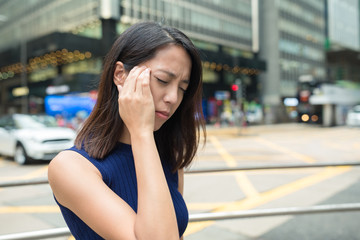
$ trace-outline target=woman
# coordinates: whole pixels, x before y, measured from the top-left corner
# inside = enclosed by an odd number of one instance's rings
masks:
[[[82,127],[75,141],[75,147],[58,154],[50,163],[48,173],[49,182],[67,225],[76,239],[150,239],[162,240],[179,239],[185,231],[188,220],[188,212],[182,196],[183,188],[183,168],[190,164],[198,147],[200,135],[200,126],[205,131],[201,105],[202,83],[202,69],[198,52],[189,39],[179,30],[154,23],[138,23],[126,30],[116,41],[106,57],[98,91],[98,100],[91,114]]]

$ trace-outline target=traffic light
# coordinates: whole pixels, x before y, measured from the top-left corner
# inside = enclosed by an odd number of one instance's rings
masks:
[[[243,90],[242,84],[240,79],[236,79],[235,81],[236,82],[231,85],[231,89],[234,93],[234,95],[237,100],[241,100],[243,98],[243,94],[244,88]]]
[[[232,84],[231,86],[231,90],[235,92],[239,90],[239,86],[236,84]]]

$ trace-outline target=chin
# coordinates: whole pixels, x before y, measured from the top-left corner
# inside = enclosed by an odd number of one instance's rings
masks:
[[[154,126],[154,132],[158,131],[160,129],[162,125],[160,126]]]
[[[163,125],[165,123],[161,122],[163,123],[155,123],[154,128],[154,132],[158,131]]]

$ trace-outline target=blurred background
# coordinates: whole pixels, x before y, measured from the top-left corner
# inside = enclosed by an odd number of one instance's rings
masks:
[[[199,150],[193,165],[186,171],[184,196],[192,219],[203,212],[207,218],[189,223],[185,236],[187,240],[244,240],[313,239],[318,240],[359,239],[360,197],[360,161],[360,0],[0,0],[0,239],[29,239],[30,234],[20,235],[24,238],[13,238],[3,235],[39,230],[49,230],[48,239],[73,240],[54,200],[47,179],[48,162],[60,151],[72,146],[76,132],[90,113],[97,99],[97,88],[104,57],[117,36],[134,23],[149,20],[176,27],[187,34],[201,53],[203,68],[203,109],[207,124],[208,143]],[[229,219],[235,211],[262,210],[274,216]],[[319,204],[325,212],[316,214],[294,215],[288,211],[310,209],[313,214]],[[225,213],[227,221],[206,221],[210,213]],[[285,213],[275,214],[280,208],[285,208]]]
[[[203,105],[207,122],[216,126],[243,124],[267,124],[289,122],[306,122],[329,126],[346,124],[347,115],[353,106],[360,103],[359,0],[265,0],[184,0],[180,1],[166,0],[18,0],[0,0],[0,115],[11,113],[45,113],[65,120],[65,124],[75,128],[73,118],[86,118],[96,101],[96,90],[104,56],[117,36],[134,22],[150,20],[176,27],[188,34],[201,52],[204,70],[204,82]]]

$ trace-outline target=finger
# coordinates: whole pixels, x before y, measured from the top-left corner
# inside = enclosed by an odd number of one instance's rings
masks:
[[[139,75],[136,85],[137,92],[136,90],[136,92],[140,95],[144,94],[143,93],[143,89],[142,84],[143,86],[144,82],[148,82],[150,77],[150,70],[151,69],[147,68]]]
[[[139,67],[137,66],[135,66],[129,73],[126,77],[126,78],[124,82],[122,90],[123,89],[126,93],[129,90],[133,90],[133,84],[131,83],[135,76],[136,78],[136,72],[137,72]]]
[[[150,69],[148,69],[148,70],[145,77],[142,82],[141,86],[142,90],[142,95],[143,93],[144,97],[150,97],[152,96],[150,86]]]
[[[137,79],[141,73],[145,68],[144,66],[140,67],[135,66],[132,70],[131,70],[124,83],[123,89],[125,90],[123,91],[127,91],[134,92],[136,89],[136,85]]]

